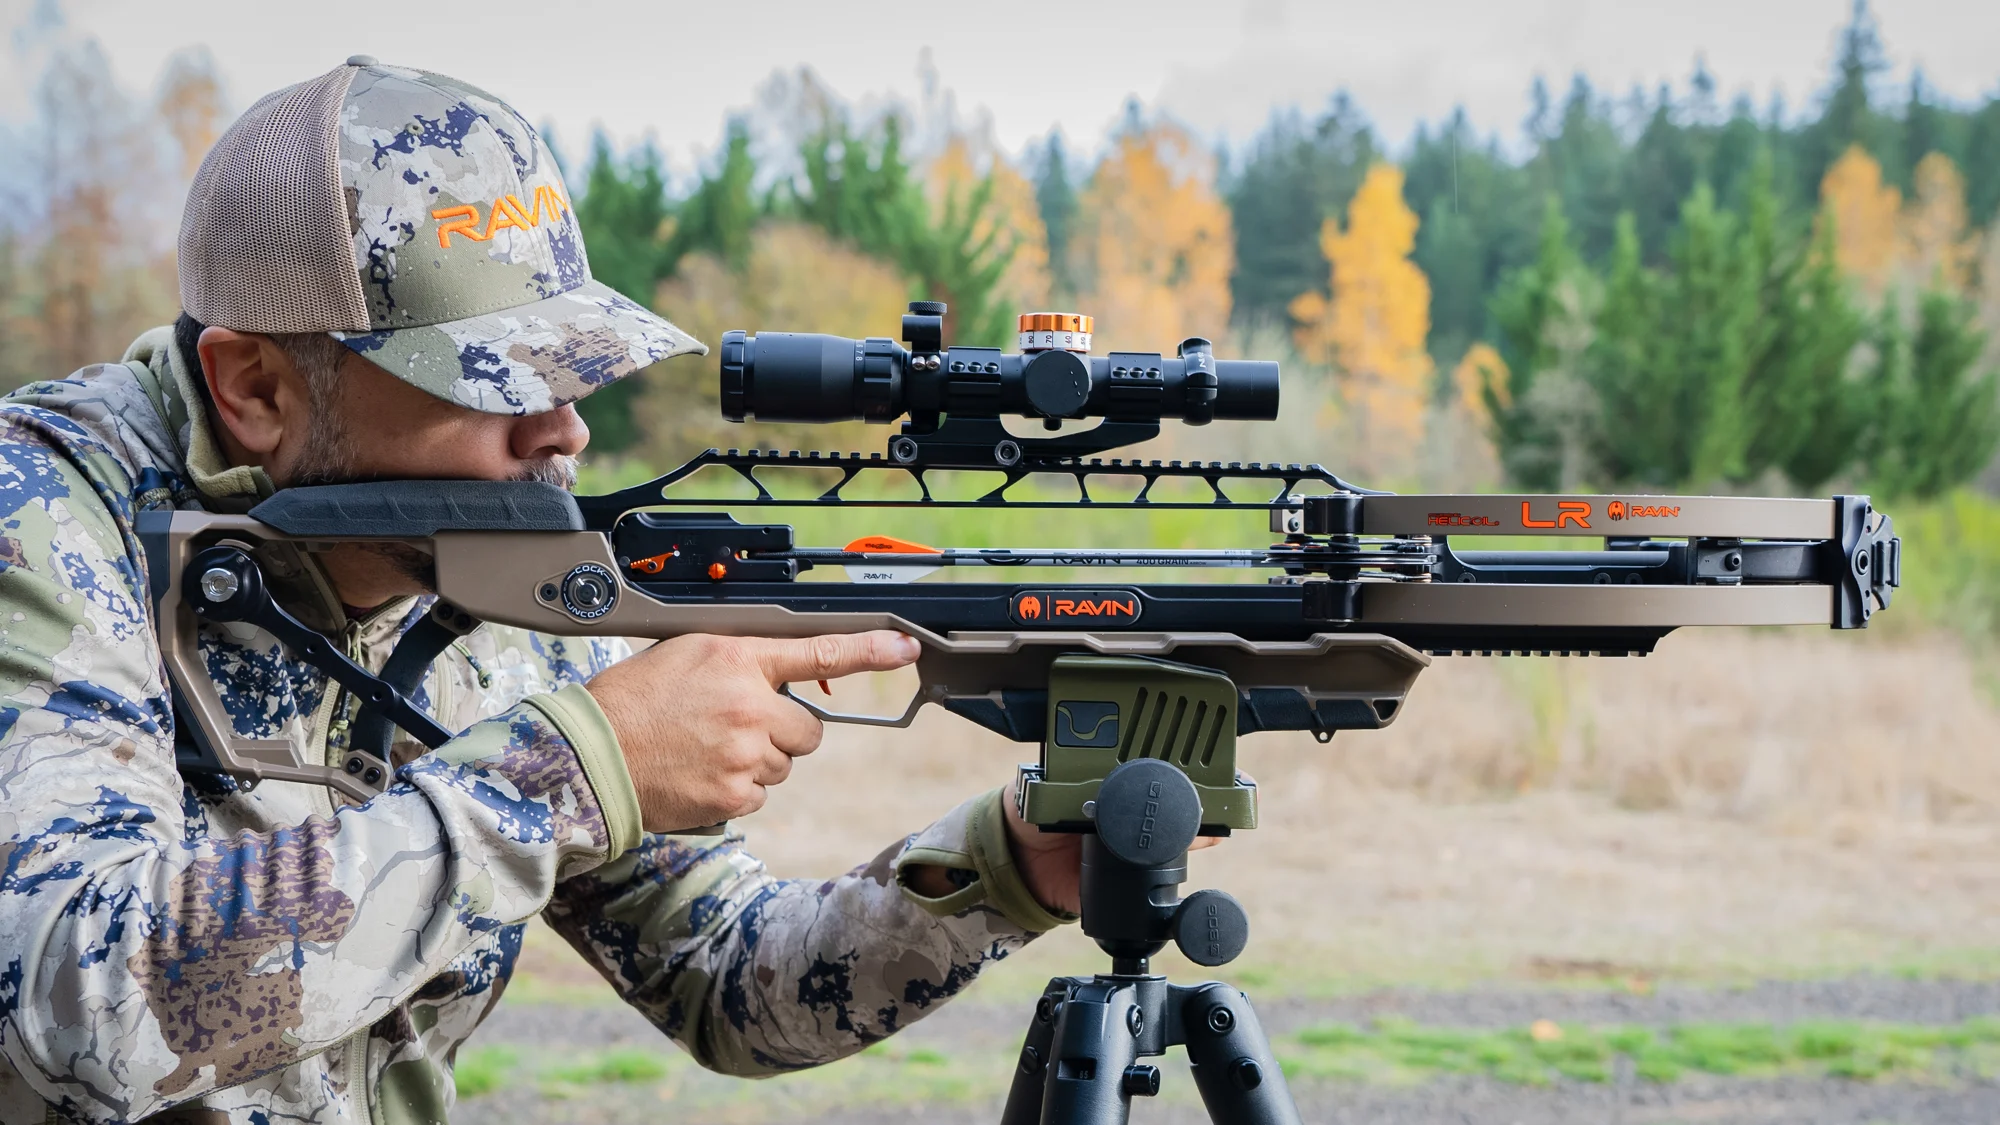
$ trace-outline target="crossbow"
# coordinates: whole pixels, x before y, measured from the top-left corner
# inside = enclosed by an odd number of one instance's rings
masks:
[[[792,696],[822,719],[905,727],[929,703],[1039,750],[1015,796],[1028,822],[1086,834],[1100,867],[1174,873],[1147,826],[1163,805],[1180,808],[1187,838],[1255,827],[1255,786],[1236,772],[1236,739],[1254,731],[1376,729],[1394,721],[1416,676],[1439,654],[1643,655],[1675,627],[1698,625],[1865,626],[1899,583],[1900,540],[1865,495],[1813,499],[1640,495],[1396,495],[1358,487],[1316,464],[1106,458],[1101,455],[1160,435],[1162,420],[1275,419],[1280,395],[1276,363],[1216,358],[1208,340],[1186,339],[1173,353],[1091,352],[1089,316],[1025,314],[1017,351],[943,344],[943,304],[914,301],[897,340],[732,330],[721,341],[721,408],[731,421],[904,423],[878,454],[711,449],[648,483],[593,497],[527,482],[413,481],[284,488],[242,516],[185,511],[141,514],[166,665],[183,722],[182,769],[235,779],[321,782],[362,801],[390,783],[393,728],[432,748],[454,736],[410,701],[427,667],[452,642],[487,621],[559,635],[665,638],[692,633],[779,637],[897,628],[921,642],[917,692],[898,716],[850,716]],[[1266,512],[1273,543],[1256,549],[940,547],[868,534],[838,546],[802,545],[778,515],[793,509],[1049,509],[1099,516],[1176,509]],[[398,540],[430,556],[439,600],[376,673],[357,665],[270,596],[264,570],[334,543]],[[301,761],[291,743],[238,736],[197,651],[203,624],[250,622],[329,674],[363,704],[340,762]],[[1094,911],[1087,877],[1085,924],[1133,980],[1170,930],[1197,962],[1219,965],[1241,948],[1233,905],[1206,900],[1204,937],[1183,926],[1192,903],[1149,892]],[[1599,541],[1577,550],[1477,550],[1478,537],[1523,535]],[[997,473],[992,490],[968,500],[933,495],[933,473]],[[729,498],[692,487],[706,469],[738,482]],[[1009,566],[1060,570],[1061,580],[1006,581]],[[808,497],[773,492],[774,481],[831,481]],[[1023,437],[1002,423],[1007,416],[1042,420],[1045,433]],[[1207,580],[1223,570],[1263,572],[1265,583]],[[1191,1023],[1154,1044],[1190,1043],[1205,1033]],[[1165,570],[1165,583],[1101,577]],[[884,477],[917,495],[885,500]],[[1052,1005],[1082,1001],[1073,980]],[[947,569],[977,580],[922,581]],[[1049,1121],[1090,1114],[1050,1107]],[[1076,494],[1052,500],[1048,482]]]

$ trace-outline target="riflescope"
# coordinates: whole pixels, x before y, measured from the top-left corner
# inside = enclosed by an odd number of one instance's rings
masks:
[[[1072,313],[1029,313],[1019,317],[1019,351],[942,345],[944,303],[913,301],[901,323],[906,348],[887,338],[858,339],[811,333],[729,331],[722,337],[721,408],[727,419],[814,423],[856,420],[886,424],[908,413],[915,433],[936,428],[939,415],[980,417],[1021,416],[1044,419],[1052,429],[1064,419],[1151,422],[1172,418],[1199,425],[1215,419],[1272,420],[1278,415],[1279,369],[1275,361],[1217,360],[1207,339],[1182,340],[1175,354],[1128,352],[1089,356],[1092,318]]]

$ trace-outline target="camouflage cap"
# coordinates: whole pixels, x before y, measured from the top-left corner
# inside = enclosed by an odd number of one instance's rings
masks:
[[[663,358],[707,349],[672,324],[592,278],[574,211],[554,158],[534,129],[505,103],[463,82],[358,56],[324,76],[268,95],[232,125],[205,159],[192,186],[180,233],[180,286],[183,309],[201,323],[254,332],[327,332],[391,373],[447,401],[488,413],[523,415],[552,410]]]

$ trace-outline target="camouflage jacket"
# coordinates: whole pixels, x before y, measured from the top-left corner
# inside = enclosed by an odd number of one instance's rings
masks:
[[[132,1121],[441,1123],[453,1099],[452,1059],[504,988],[530,918],[541,914],[637,1008],[705,1065],[731,1074],[762,1075],[839,1059],[917,1019],[1055,919],[1036,904],[1012,867],[995,794],[975,799],[832,881],[776,880],[732,837],[642,835],[632,786],[608,725],[581,683],[627,651],[617,642],[568,640],[489,626],[464,639],[429,670],[419,701],[460,736],[433,753],[408,753],[391,789],[363,805],[336,802],[324,787],[275,782],[211,796],[186,785],[174,766],[174,721],[154,633],[134,512],[164,505],[238,511],[271,488],[259,470],[223,465],[166,329],[138,340],[124,361],[25,388],[0,404],[0,1123]],[[354,700],[263,632],[234,625],[207,628],[200,640],[208,669],[242,735],[295,740],[311,755],[338,762]],[[305,561],[275,579],[288,608],[344,642],[349,653],[374,669],[425,607],[411,599],[349,621],[315,566]],[[918,860],[974,873],[950,899],[925,901],[899,883],[898,866]]]

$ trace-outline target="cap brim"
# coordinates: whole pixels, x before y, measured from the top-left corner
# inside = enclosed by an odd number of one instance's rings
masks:
[[[438,324],[364,333],[331,333],[348,347],[405,381],[447,401],[484,413],[522,416],[541,413],[575,401],[656,361],[691,352],[706,353],[706,347],[671,323],[594,279],[559,295],[501,311]]]

